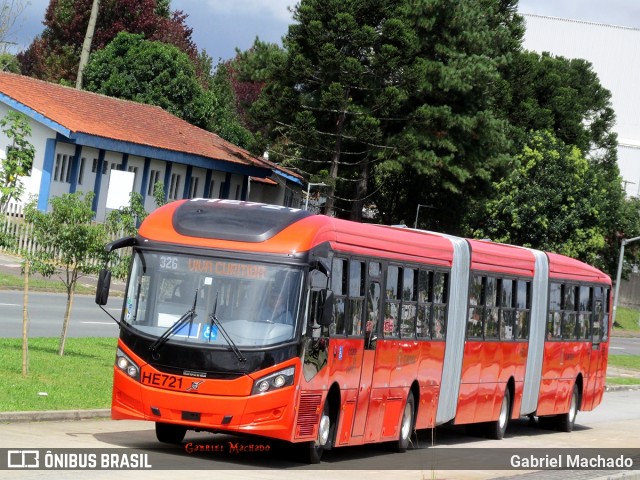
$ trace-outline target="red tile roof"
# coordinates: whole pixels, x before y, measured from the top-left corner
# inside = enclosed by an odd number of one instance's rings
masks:
[[[265,168],[273,168],[272,164],[254,156],[245,150],[228,142],[217,135],[192,125],[158,107],[115,98],[50,83],[24,76],[4,72],[0,72],[0,93],[22,104],[74,133],[80,133],[178,152],[183,152],[218,160]]]

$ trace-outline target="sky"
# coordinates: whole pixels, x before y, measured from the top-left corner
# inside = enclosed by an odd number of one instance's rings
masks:
[[[289,8],[295,4],[296,0],[172,0],[171,4],[172,10],[181,10],[188,14],[186,22],[193,30],[192,37],[200,50],[204,49],[216,64],[221,60],[232,58],[235,54],[235,49],[245,50],[251,47],[256,37],[268,42],[281,43],[281,38],[286,34],[288,26],[293,21]],[[640,1],[636,0],[520,0],[519,7],[520,13],[529,13],[629,27],[640,28]],[[22,0],[28,3],[7,39],[17,44],[10,49],[13,53],[27,47],[36,35],[43,31],[42,23],[49,0]]]

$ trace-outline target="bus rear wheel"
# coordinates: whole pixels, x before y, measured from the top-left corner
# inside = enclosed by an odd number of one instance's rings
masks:
[[[510,391],[507,387],[502,400],[498,419],[490,423],[489,421],[487,435],[491,439],[502,440],[506,431],[510,415]]]
[[[409,446],[411,434],[414,428],[415,403],[413,393],[409,392],[403,413],[402,419],[400,425],[399,437],[397,441],[396,448],[397,452],[405,452]]]
[[[155,426],[156,432],[156,436],[159,441],[163,443],[174,444],[181,444],[185,436],[187,429],[181,426],[157,422],[156,422]]]
[[[560,414],[558,418],[558,430],[562,432],[572,432],[574,427],[577,414],[579,407],[578,403],[579,399],[578,386],[574,385],[571,398],[569,409],[568,413]]]

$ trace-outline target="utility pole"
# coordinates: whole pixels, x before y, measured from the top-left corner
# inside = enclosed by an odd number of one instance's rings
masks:
[[[612,312],[612,326],[615,322],[619,293],[619,287],[621,279],[621,275],[623,266],[624,252],[626,245],[636,241],[640,240],[640,236],[629,239],[623,239],[621,243],[617,273],[614,294],[614,298]]]

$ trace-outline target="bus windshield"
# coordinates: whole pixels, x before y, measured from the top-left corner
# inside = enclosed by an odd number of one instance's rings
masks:
[[[132,328],[146,335],[159,338],[165,336],[167,341],[193,343],[199,346],[208,345],[230,347],[230,343],[239,348],[268,346],[293,340],[299,310],[303,280],[302,268],[256,262],[169,253],[138,251],[134,252],[133,262],[123,314],[123,321]]]

